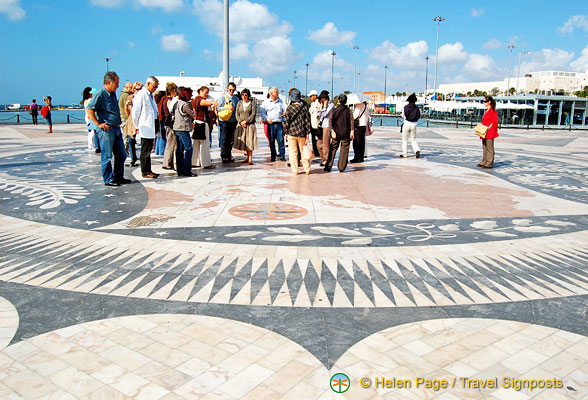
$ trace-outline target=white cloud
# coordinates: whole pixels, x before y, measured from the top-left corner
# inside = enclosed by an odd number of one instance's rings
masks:
[[[127,43],[130,48],[134,48],[136,44],[134,44],[136,43],[132,41],[128,41]]]
[[[20,21],[24,19],[26,12],[20,5],[20,0],[0,0],[0,14],[6,14],[9,21]]]
[[[419,67],[425,64],[425,58],[429,51],[427,43],[423,40],[420,41],[409,43],[406,46],[400,47],[389,41],[385,41],[379,46],[373,49],[370,54],[370,58],[375,59],[390,66],[393,66],[401,68],[410,68]]]
[[[574,54],[573,52],[569,52],[561,49],[543,49],[539,52],[534,52],[529,55],[524,56],[523,61],[521,64],[521,74],[523,74],[534,71],[551,70],[569,70]],[[513,65],[515,62],[513,56]]]
[[[475,18],[478,17],[482,16],[485,12],[486,11],[482,8],[477,9],[473,8],[471,10],[471,16]]]
[[[253,47],[252,61],[249,66],[254,71],[261,75],[270,75],[278,73],[282,73],[290,70],[295,62],[299,57],[294,51],[290,38],[284,36],[282,37],[274,36],[258,41]]]
[[[238,43],[238,44],[231,48],[229,53],[231,59],[236,60],[251,58],[252,54],[247,43]]]
[[[588,45],[587,47],[583,49],[579,58],[574,61],[570,64],[573,70],[580,72],[588,71]]]
[[[230,40],[234,43],[251,43],[256,41],[273,37],[283,37],[292,32],[293,28],[289,22],[285,21],[280,21],[278,16],[270,12],[267,6],[262,4],[250,2],[249,0],[238,0],[230,4],[229,12],[230,24]],[[221,1],[217,0],[194,0],[194,5],[193,9],[194,13],[208,29],[219,37],[223,37],[223,5]]]
[[[463,68],[462,72],[468,81],[485,81],[497,79],[502,75],[493,60],[489,55],[484,55],[473,53],[469,55],[468,59]]]
[[[468,57],[468,52],[464,51],[463,44],[459,42],[452,44],[445,44],[439,48],[439,63],[460,63],[466,61]]]
[[[309,31],[308,39],[322,45],[331,46],[335,46],[340,45],[345,43],[349,43],[353,40],[357,33],[350,31],[339,31],[333,22],[327,22],[323,27],[315,31]]]
[[[497,49],[503,47],[503,43],[496,39],[492,39],[485,43],[484,43],[482,47],[485,49]]]
[[[161,39],[161,48],[165,51],[178,53],[183,54],[191,54],[191,46],[185,38],[185,34],[171,34],[169,35],[163,35]]]
[[[556,28],[561,32],[565,34],[569,34],[573,32],[576,28],[581,29],[588,32],[588,20],[587,16],[583,15],[574,15],[565,22],[563,26]]]

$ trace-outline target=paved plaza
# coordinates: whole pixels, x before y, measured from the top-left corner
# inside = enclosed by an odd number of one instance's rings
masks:
[[[311,175],[293,175],[285,162],[272,163],[262,128],[258,127],[260,146],[251,165],[240,162],[245,157],[235,151],[236,162],[205,170],[194,169],[198,177],[180,177],[162,168],[160,156],[153,156],[153,169],[159,179],[142,179],[139,167],[124,169],[133,183],[114,188],[103,185],[99,154],[87,151],[84,125],[54,125],[54,135],[45,134],[46,126],[0,125],[0,399],[272,399],[443,399],[588,399],[588,132],[504,130],[496,141],[495,169],[476,168],[483,152],[479,140],[469,128],[419,128],[417,136],[423,157],[399,158],[401,143],[398,127],[378,127],[368,141],[368,157],[364,164],[350,164],[345,173],[323,171],[315,160]],[[212,160],[220,159],[215,139]]]

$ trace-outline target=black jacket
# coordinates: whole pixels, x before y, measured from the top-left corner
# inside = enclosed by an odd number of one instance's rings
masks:
[[[421,116],[419,108],[414,104],[410,103],[404,107],[404,115],[406,120],[410,122],[417,122]]]

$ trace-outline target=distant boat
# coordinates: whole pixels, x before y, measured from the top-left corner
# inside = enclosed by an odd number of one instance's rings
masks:
[[[9,110],[19,110],[21,108],[21,104],[15,103],[13,104],[11,104],[6,107],[8,111]]]

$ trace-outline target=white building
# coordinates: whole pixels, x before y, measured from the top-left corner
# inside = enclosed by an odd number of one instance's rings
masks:
[[[209,87],[209,95],[216,99],[220,98],[224,92],[226,88],[222,87],[222,73],[217,77],[200,77],[178,76],[155,76],[159,81],[159,90],[165,90],[166,83],[172,82],[179,86],[190,87],[196,95],[198,89],[203,86]],[[261,101],[265,100],[269,89],[269,86],[264,86],[262,78],[257,77],[255,78],[230,77],[229,82],[234,82],[237,86],[237,90],[240,91],[245,88],[249,89],[253,97]]]
[[[512,88],[516,89],[518,93],[535,93],[536,89],[538,94],[546,95],[557,94],[572,94],[576,91],[583,90],[584,86],[588,86],[588,70],[584,73],[579,72],[557,71],[538,71],[529,73],[522,77],[516,77],[507,78],[502,81],[465,83],[441,84],[439,86],[438,92],[444,94],[450,94],[459,93],[466,94],[475,90],[491,93],[493,89],[498,88],[502,95],[507,91],[508,85]]]

